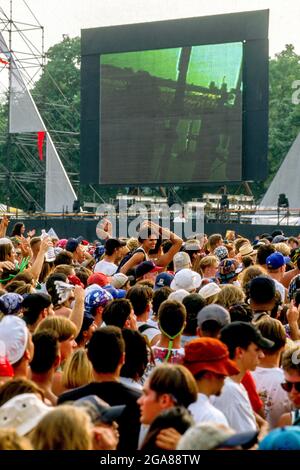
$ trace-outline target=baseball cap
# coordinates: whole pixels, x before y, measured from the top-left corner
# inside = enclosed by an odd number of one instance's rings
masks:
[[[179,289],[175,291],[170,293],[168,300],[176,301],[181,302],[187,296],[191,294],[187,291],[183,289]]]
[[[210,321],[212,320],[217,322],[220,326],[220,327],[224,327],[226,325],[230,324],[230,316],[228,311],[223,307],[219,305],[215,304],[211,304],[211,305],[206,306],[198,313],[197,320],[198,327],[201,327],[204,322],[206,321]]]
[[[130,279],[128,276],[122,273],[115,273],[111,278],[111,285],[117,289],[122,289],[125,285]]]
[[[127,291],[123,289],[116,289],[114,286],[110,285],[106,285],[104,289],[111,294],[114,299],[118,299],[125,298],[126,296]]]
[[[276,235],[273,239],[272,243],[279,243],[284,242],[288,240],[288,238],[283,235]]]
[[[180,271],[176,272],[176,273],[173,280],[170,285],[171,289],[175,290],[182,289],[183,289],[189,292],[194,290],[198,288],[200,286],[201,282],[201,278],[200,274],[190,269],[181,269]]]
[[[221,335],[220,339],[228,346],[234,342],[238,347],[239,339],[246,340],[255,344],[259,347],[263,349],[270,349],[274,346],[274,342],[266,338],[261,334],[260,330],[250,323],[239,321],[235,321],[225,326],[221,331]]]
[[[14,375],[14,371],[12,366],[5,355],[1,355],[1,350],[0,353],[0,376],[1,378],[6,377],[13,377]]]
[[[86,313],[88,313],[93,314],[94,310],[99,307],[105,307],[106,304],[112,300],[113,300],[113,296],[110,293],[98,286],[98,287],[90,291],[86,296],[84,302],[84,309]]]
[[[201,288],[198,293],[205,299],[209,298],[211,296],[218,294],[221,290],[221,288],[214,282],[210,282],[208,283],[202,287]]]
[[[214,255],[221,261],[227,258],[228,258],[228,251],[226,247],[224,246],[217,246],[214,251]]]
[[[100,422],[110,424],[114,421],[119,419],[123,413],[126,407],[125,405],[111,406],[97,396],[95,395],[88,395],[73,402],[73,406],[85,407],[87,411],[90,416],[93,423],[95,424],[100,421]]]
[[[69,238],[65,246],[65,250],[66,250],[73,253],[77,248],[81,242],[82,238],[78,237],[80,238]]]
[[[7,293],[1,296],[0,299],[0,311],[5,315],[13,315],[18,313],[22,307],[23,301],[23,297],[19,294],[12,292],[11,293]]]
[[[266,264],[269,269],[277,269],[290,262],[290,258],[288,257],[283,256],[282,253],[278,252],[275,252],[266,258]]]
[[[276,290],[275,283],[273,279],[267,276],[259,276],[251,280],[249,287],[249,295],[250,299],[256,301],[254,302],[263,303],[270,302],[275,296]]]
[[[182,269],[187,268],[191,268],[191,260],[189,254],[185,252],[179,252],[174,255],[173,260],[174,271],[176,272]]]
[[[28,340],[29,334],[26,324],[22,319],[16,316],[12,315],[7,315],[1,320],[0,325],[0,344],[1,342],[5,349],[4,353],[8,360],[12,365],[19,361],[23,356],[26,349]]]
[[[184,243],[183,247],[184,251],[200,251],[201,249],[201,245],[199,241],[195,239],[193,240],[188,240]]]
[[[261,450],[300,450],[300,426],[287,426],[285,427],[277,428],[272,430],[268,435],[263,438],[259,444],[258,449]]]
[[[158,274],[156,278],[155,283],[154,290],[156,290],[163,287],[170,287],[172,280],[173,282],[174,277],[175,276],[170,273],[166,272],[161,272],[163,273]]]
[[[14,397],[9,400],[0,407],[0,428],[14,428],[19,435],[21,436],[25,435],[37,426],[41,419],[53,409],[46,405],[33,393],[24,393]]]
[[[88,277],[87,281],[87,285],[97,284],[98,285],[101,287],[103,287],[109,284],[109,281],[106,275],[102,273],[98,272],[96,273],[94,273]]]
[[[185,434],[181,437],[177,446],[177,450],[211,450],[222,447],[235,447],[240,446],[244,449],[250,449],[257,441],[258,431],[252,431],[241,433],[237,433],[232,429],[222,424],[210,422],[205,423],[203,422],[195,425],[188,429]]]
[[[240,371],[234,362],[229,357],[229,352],[227,346],[218,339],[207,337],[203,337],[201,338],[195,339],[185,344],[185,352],[184,365],[189,369],[191,373],[195,375],[199,372],[205,370],[228,376],[239,374]]]
[[[219,273],[219,276],[222,281],[227,281],[235,277],[238,273],[242,271],[242,269],[243,268],[239,267],[239,264],[236,259],[233,258],[231,259],[228,258],[221,261],[218,269]]]
[[[135,277],[138,278],[139,278],[150,272],[158,272],[163,268],[159,266],[156,266],[154,262],[149,260],[150,261],[144,261],[137,265],[135,269]]]

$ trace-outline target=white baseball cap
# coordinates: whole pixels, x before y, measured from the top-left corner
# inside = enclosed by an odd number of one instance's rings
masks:
[[[205,299],[209,298],[211,296],[218,294],[221,290],[221,288],[214,282],[210,282],[202,287],[199,291],[198,293]]]
[[[44,404],[41,399],[39,399],[35,393],[24,393],[14,397],[9,400],[0,407],[0,428],[13,428],[21,436],[25,435],[35,428],[44,416],[52,410],[52,408]]]
[[[19,361],[23,356],[25,352],[27,346],[29,334],[26,324],[22,319],[16,316],[12,315],[7,315],[0,321],[0,341],[4,346],[5,354],[9,361],[12,365]]]
[[[190,269],[182,269],[176,273],[174,278],[170,286],[173,290],[183,289],[189,292],[190,292],[196,289],[200,286],[201,282],[201,278],[200,274]]]

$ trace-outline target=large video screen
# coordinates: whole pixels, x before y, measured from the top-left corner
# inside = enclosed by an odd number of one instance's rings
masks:
[[[145,184],[149,183],[174,181],[178,183],[192,182],[240,180],[242,165],[242,81],[243,43],[229,43],[124,53],[104,54],[100,57],[101,92],[100,97],[101,173],[101,178],[104,183],[116,183],[127,184],[137,180]]]
[[[232,14],[87,29],[81,31],[81,108],[80,181],[84,184],[96,183],[119,186],[133,186],[217,183],[264,180],[267,175],[268,127],[268,11],[254,11]]]

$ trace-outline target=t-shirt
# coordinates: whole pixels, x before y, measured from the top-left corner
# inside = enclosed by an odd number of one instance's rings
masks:
[[[107,276],[111,276],[116,273],[117,269],[117,265],[114,264],[114,263],[103,260],[101,261],[100,261],[95,265],[94,272],[99,272],[104,274]]]
[[[118,421],[120,438],[118,446],[118,450],[121,450],[125,452],[137,450],[138,445],[138,441],[140,429],[140,410],[136,400],[141,396],[141,393],[118,382],[109,381],[111,382],[93,382],[87,385],[65,392],[58,397],[58,404],[59,404],[69,401],[73,401],[89,395],[96,395],[112,406],[119,405],[126,405],[125,409]]]
[[[153,354],[155,361],[155,363],[158,365],[166,362],[173,364],[182,364],[183,362],[184,357],[185,353],[184,348],[176,349],[171,349],[170,352],[171,351],[169,356],[168,361],[166,361],[167,356],[169,352],[168,348],[156,346],[157,345],[153,346],[152,347]]]
[[[155,336],[160,335],[160,330],[156,327],[152,327],[148,322],[141,322],[137,321],[137,325],[138,329],[141,333],[142,335],[146,336],[149,342],[150,343]],[[140,327],[142,327],[144,325],[148,327],[146,328],[143,327],[141,331],[140,331]],[[148,326],[149,324],[149,328]]]
[[[197,397],[197,401],[191,404],[188,408],[192,415],[194,419],[195,423],[204,422],[212,422],[222,424],[229,426],[228,422],[223,412],[218,409],[210,403],[209,398],[204,394],[198,393]]]
[[[261,399],[263,401],[266,418],[271,428],[274,428],[277,424],[281,415],[291,411],[292,405],[288,397],[288,394],[282,389],[280,385],[284,380],[284,374],[282,369],[278,367],[270,368],[258,367],[251,373],[255,381],[257,390]]]
[[[224,385],[221,395],[217,397],[213,396],[211,399],[211,403],[218,409],[223,412],[230,426],[237,432],[257,431],[257,428],[255,416],[245,387],[241,384],[234,382],[230,377],[226,377]]]

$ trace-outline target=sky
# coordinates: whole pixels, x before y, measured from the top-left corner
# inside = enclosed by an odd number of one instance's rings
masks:
[[[300,0],[215,0],[211,2],[204,0],[13,0],[13,20],[28,23],[36,22],[30,12],[26,7],[27,4],[39,22],[45,29],[45,50],[62,40],[65,33],[71,37],[80,36],[80,30],[85,28],[171,19],[193,17],[252,10],[269,9],[270,13],[269,35],[271,56],[284,49],[285,44],[292,43],[300,55]],[[0,0],[0,19],[2,9],[9,15],[10,0]],[[34,42],[37,48],[41,50],[41,41],[39,31]],[[18,42],[17,34],[13,39],[13,49],[17,50]]]

